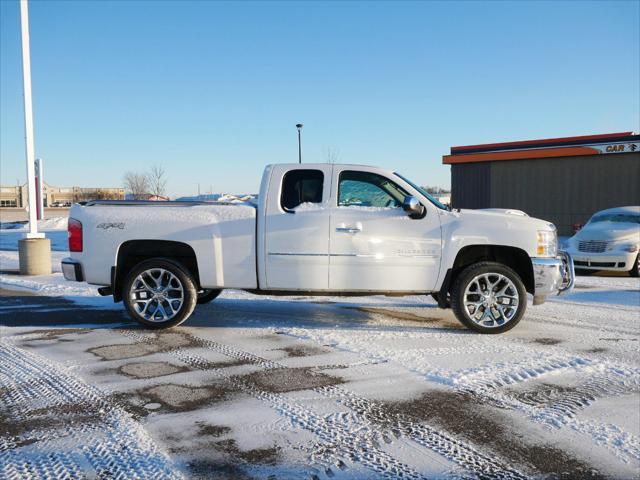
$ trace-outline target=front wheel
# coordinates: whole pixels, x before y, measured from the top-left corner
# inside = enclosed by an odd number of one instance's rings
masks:
[[[154,258],[142,262],[135,266],[126,277],[123,288],[123,299],[130,316],[145,326],[153,328],[169,328],[180,324],[186,320],[194,310],[197,299],[197,293],[194,280],[188,270],[178,263],[162,258]]]
[[[451,295],[451,305],[457,319],[467,327],[477,332],[491,334],[505,332],[516,326],[523,316],[526,309],[527,300],[525,287],[519,275],[509,267],[495,262],[481,262],[468,267],[459,274],[454,283]]]

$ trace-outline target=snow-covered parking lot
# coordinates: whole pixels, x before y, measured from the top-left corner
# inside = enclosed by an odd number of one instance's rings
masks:
[[[59,273],[44,277],[22,278],[9,271],[17,266],[17,252],[2,251],[0,282],[0,426],[0,478],[319,478],[637,478],[640,473],[640,280],[626,277],[578,277],[575,293],[529,309],[523,321],[507,334],[484,336],[464,330],[449,311],[439,310],[429,297],[298,298],[262,297],[229,290],[211,304],[199,306],[192,318],[181,327],[166,331],[145,331],[129,321],[120,305],[98,296],[94,287],[65,282]],[[64,252],[54,252],[56,270]]]

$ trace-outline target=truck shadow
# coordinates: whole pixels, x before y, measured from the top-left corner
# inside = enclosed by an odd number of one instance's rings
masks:
[[[434,305],[423,305],[408,303],[381,302],[373,304],[365,301],[361,304],[355,303],[332,303],[323,301],[321,297],[306,300],[270,299],[257,297],[244,299],[220,298],[210,304],[197,306],[193,314],[181,327],[208,328],[239,327],[245,328],[296,327],[315,329],[337,328],[342,329],[374,329],[380,331],[434,331],[455,334],[471,334],[459,324],[450,312],[441,310]],[[130,319],[122,304],[113,304],[109,298],[43,296],[32,292],[0,288],[0,327],[51,327],[122,328],[145,329],[141,325]],[[412,311],[398,310],[408,308]]]
[[[448,332],[452,334],[469,333],[455,318],[451,312],[438,309],[435,305],[421,305],[413,303],[402,304],[387,302],[377,303],[373,305],[365,301],[361,304],[355,303],[332,303],[322,301],[322,296],[316,300],[294,300],[253,298],[249,299],[217,299],[212,304],[198,306],[192,317],[182,326],[189,327],[224,327],[261,328],[268,327],[322,329],[338,328],[342,330],[349,329],[374,329],[380,331],[427,331]],[[412,308],[411,312],[400,310],[405,308]]]
[[[81,325],[93,328],[113,328],[134,324],[128,317],[124,309],[109,309],[102,307],[98,304],[94,305],[76,302],[68,298],[63,297],[45,296],[26,291],[11,290],[0,288],[0,327],[54,327],[77,326]]]

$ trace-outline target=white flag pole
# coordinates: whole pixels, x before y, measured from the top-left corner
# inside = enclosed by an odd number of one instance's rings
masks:
[[[21,28],[22,50],[23,76],[24,100],[25,138],[27,170],[27,181],[29,224],[29,231],[26,235],[26,238],[43,238],[44,234],[38,234],[37,227],[37,207],[35,177],[35,167],[34,162],[35,156],[32,103],[31,84],[30,50],[29,35],[28,8],[27,0],[20,0]]]

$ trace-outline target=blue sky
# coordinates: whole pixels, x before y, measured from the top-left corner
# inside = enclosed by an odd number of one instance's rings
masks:
[[[317,2],[31,1],[30,10],[36,153],[45,159],[48,183],[63,186],[119,186],[125,170],[144,170],[156,162],[168,171],[171,195],[193,194],[200,182],[202,192],[256,192],[265,163],[297,161],[296,123],[303,122],[303,160],[324,161],[326,148],[339,149],[339,162],[371,164],[397,170],[421,184],[449,186],[449,169],[440,163],[451,145],[640,130],[639,2]],[[19,19],[18,0],[1,0],[0,76],[0,181],[4,186],[25,178]]]

